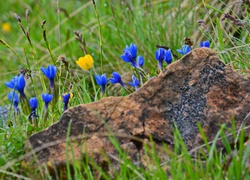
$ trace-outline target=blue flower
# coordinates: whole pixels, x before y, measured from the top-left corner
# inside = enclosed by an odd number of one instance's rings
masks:
[[[156,49],[155,56],[155,57],[158,62],[158,68],[161,69],[162,69],[162,65],[163,61],[165,58],[165,49],[161,48],[160,47],[157,51]]]
[[[66,93],[62,95],[62,97],[64,104],[64,111],[67,110],[70,97],[71,93],[70,95],[70,91],[69,93]]]
[[[122,80],[120,74],[116,72],[114,72],[112,73],[113,77],[112,79],[111,77],[109,81],[113,84],[120,83],[122,87],[125,87],[125,85]]]
[[[143,67],[144,65],[144,60],[143,56],[138,56],[137,62],[138,60],[138,65],[139,67]]]
[[[34,112],[35,112],[38,105],[38,102],[36,97],[32,97],[34,98],[30,98],[29,103],[33,113]]]
[[[210,42],[208,41],[204,41],[200,43],[200,47],[205,47],[209,48],[210,46]]]
[[[18,95],[14,92],[16,91],[12,91],[8,94],[8,98],[11,103],[13,103],[15,112],[16,112],[20,111],[18,109],[18,101],[19,103]]]
[[[41,70],[45,76],[49,79],[50,83],[50,87],[53,88],[54,86],[54,79],[56,76],[57,69],[56,66],[50,65],[46,68],[43,68],[42,66]]]
[[[137,49],[136,45],[131,43],[129,48],[129,46],[126,46],[126,47],[123,52],[124,52],[124,54],[120,56],[123,60],[124,61],[129,63],[134,67],[138,67],[136,60],[137,53]]]
[[[105,91],[105,86],[107,85],[108,81],[106,77],[106,74],[102,74],[104,75],[95,75],[95,77],[97,84],[101,86],[102,90],[102,95]]]
[[[22,98],[26,98],[25,93],[24,95],[25,82],[24,75],[22,74],[18,76],[16,76],[10,81],[5,83],[5,85],[9,88],[16,90],[20,93],[20,97]]]
[[[28,118],[30,119],[28,120],[32,120],[32,123],[35,124],[37,123],[36,120],[38,116],[36,115],[36,111],[38,104],[37,98],[35,97],[31,98],[30,97],[29,103],[32,110],[32,111]]]
[[[191,47],[187,45],[183,45],[182,48],[183,49],[177,49],[177,50],[180,54],[184,55],[190,52],[191,51]]]
[[[133,74],[132,77],[132,81],[134,82],[128,82],[128,84],[134,87],[135,87],[136,91],[137,91],[139,86],[140,86],[139,80],[137,79],[136,78]]]
[[[164,59],[165,61],[168,65],[171,64],[172,60],[172,56],[171,49],[167,49],[169,50],[165,50],[164,55]]]
[[[53,98],[53,94],[42,94],[42,98],[45,103],[45,107],[47,110],[48,107],[49,102],[50,103]]]

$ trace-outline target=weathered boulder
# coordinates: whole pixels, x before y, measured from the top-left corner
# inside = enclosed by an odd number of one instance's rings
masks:
[[[118,153],[107,135],[112,133],[117,137],[120,147],[128,152],[128,156],[135,163],[142,163],[146,160],[141,155],[143,148],[142,143],[148,141],[150,135],[158,147],[165,143],[171,148],[174,144],[173,129],[175,123],[188,149],[191,149],[204,143],[199,133],[197,125],[199,122],[209,141],[214,139],[222,124],[225,124],[229,130],[232,126],[232,117],[234,119],[238,130],[243,120],[245,124],[250,125],[250,118],[246,117],[250,110],[250,81],[240,75],[220,61],[215,52],[208,48],[195,49],[178,61],[168,66],[159,76],[152,79],[137,91],[130,95],[125,97],[112,97],[104,98],[97,102],[81,105],[68,109],[62,116],[59,121],[46,129],[31,136],[27,141],[27,145],[32,149],[36,149],[36,161],[40,164],[60,165],[65,163],[67,147],[68,156],[72,157],[72,151],[76,159],[80,159],[84,158],[84,154],[88,153],[103,169],[107,169],[107,157],[113,156],[117,156]],[[68,130],[71,138],[71,146],[67,146],[66,140]],[[111,163],[117,163],[114,159],[110,159]],[[137,138],[143,139],[140,142]],[[229,141],[234,141],[230,137]],[[217,146],[222,146],[219,142]],[[245,133],[249,134],[248,129]],[[106,158],[103,154],[107,154]]]

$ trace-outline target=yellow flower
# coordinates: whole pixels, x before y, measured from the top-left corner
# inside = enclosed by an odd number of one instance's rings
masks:
[[[2,24],[2,30],[7,33],[10,32],[11,28],[10,24],[6,22]]]
[[[91,55],[88,54],[83,57],[80,57],[76,62],[82,69],[87,70],[91,69],[93,66],[94,61]]]

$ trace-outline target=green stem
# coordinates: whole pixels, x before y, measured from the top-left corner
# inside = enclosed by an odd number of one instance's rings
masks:
[[[17,53],[7,42],[0,38],[0,43],[1,43],[12,51],[16,56],[22,65],[26,64],[22,61],[21,57],[17,54]]]
[[[92,73],[91,69],[89,72],[92,84],[94,91],[95,95],[97,93],[94,79]]]
[[[102,48],[102,32],[101,28],[100,19],[96,5],[95,0],[92,0],[96,15],[98,22],[99,31],[99,35],[100,41],[99,40],[100,46],[100,57],[101,65],[102,75],[103,73],[103,64],[102,60],[103,62],[102,51],[103,51]]]
[[[43,119],[44,122],[46,122],[48,117],[48,108],[45,106],[44,106]]]

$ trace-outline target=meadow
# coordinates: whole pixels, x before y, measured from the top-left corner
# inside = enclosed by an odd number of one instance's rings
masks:
[[[40,170],[35,170],[22,162],[26,153],[23,147],[24,141],[32,134],[42,130],[57,121],[65,109],[65,101],[69,101],[66,108],[97,101],[108,96],[125,96],[136,91],[135,82],[132,78],[133,74],[138,75],[140,71],[122,59],[125,47],[135,43],[137,47],[137,56],[141,55],[144,59],[143,70],[145,77],[138,79],[140,86],[153,76],[157,76],[168,64],[163,62],[163,67],[159,68],[155,55],[160,46],[170,48],[172,52],[172,63],[184,56],[176,50],[181,49],[184,44],[191,45],[191,49],[199,47],[201,42],[210,41],[210,48],[214,49],[225,64],[249,79],[249,61],[250,3],[244,0],[240,1],[229,0],[225,1],[217,0],[135,0],[106,0],[86,1],[74,0],[69,1],[63,0],[47,1],[49,0],[27,1],[10,0],[0,4],[1,15],[0,44],[0,106],[8,110],[7,118],[0,119],[0,179],[31,179],[38,177],[45,179],[51,179],[50,174],[42,175]],[[116,173],[114,179],[249,179],[249,161],[250,145],[244,145],[244,131],[240,137],[238,149],[231,148],[225,139],[226,154],[217,149],[214,142],[204,144],[209,154],[203,158],[198,157],[194,161],[181,139],[176,131],[177,144],[174,152],[165,152],[170,158],[169,162],[161,163],[154,148],[148,152],[154,161],[152,166],[145,168],[135,166],[122,154],[123,160],[121,171]],[[6,82],[10,82],[14,76],[24,74],[26,84],[24,91],[26,98],[19,98],[18,113],[15,109],[14,101],[7,96],[12,90],[6,86]],[[125,88],[118,84],[107,83],[103,94],[102,89],[95,76],[106,73],[107,78],[111,79],[114,71],[119,73],[125,83],[133,82]],[[96,179],[86,165],[80,166],[76,163],[74,167],[74,178],[70,173],[70,169],[65,169],[65,178],[70,179]],[[40,68],[46,68],[50,65],[56,68],[56,74],[53,80],[55,85],[50,87],[50,80]],[[89,68],[76,63],[78,59],[89,54],[93,60],[93,67],[90,62]],[[28,102],[31,97],[37,98],[37,107],[32,115]],[[53,98],[46,108],[42,94],[53,94]],[[99,168],[97,168],[101,173],[103,179],[112,179]],[[224,133],[222,129],[218,134],[218,138]],[[181,154],[177,148],[182,148]]]

